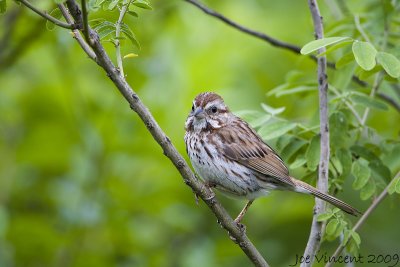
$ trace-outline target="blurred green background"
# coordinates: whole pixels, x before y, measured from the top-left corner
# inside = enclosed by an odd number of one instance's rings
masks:
[[[191,190],[183,182],[179,174],[101,69],[88,59],[67,30],[58,28],[53,31],[46,30],[45,22],[28,10],[8,1],[8,11],[0,17],[1,54],[0,71],[0,267],[79,266],[186,266],[250,266],[249,261],[216,222],[215,218],[203,203],[197,205]],[[139,10],[139,19],[127,18],[126,22],[135,32],[142,46],[140,51],[128,44],[123,45],[123,53],[138,53],[139,57],[123,61],[127,79],[181,153],[185,154],[184,141],[184,123],[193,99],[199,92],[214,91],[222,95],[232,111],[260,109],[260,103],[265,102],[274,107],[286,106],[283,116],[291,120],[305,122],[318,117],[318,94],[314,93],[276,98],[266,97],[265,93],[284,82],[286,74],[293,70],[300,70],[316,76],[316,65],[309,58],[276,48],[224,25],[183,1],[152,0],[153,11]],[[296,254],[303,254],[312,217],[313,198],[292,193],[276,192],[265,198],[257,200],[244,219],[249,236],[272,266],[287,266],[295,262]],[[289,1],[234,0],[230,1],[207,1],[213,8],[247,26],[288,42],[301,46],[313,39],[313,27],[306,1]],[[399,197],[386,198],[359,231],[362,238],[361,255],[400,254]],[[399,114],[392,110],[387,113],[374,113],[370,118],[383,136],[398,136]],[[370,202],[362,202],[349,181],[340,197],[364,211]],[[234,217],[245,202],[218,197]],[[330,255],[338,245],[337,241],[323,243],[320,253]],[[40,1],[34,4],[50,11],[52,3]],[[113,44],[104,43],[111,57],[115,60]],[[322,0],[321,7],[326,20],[331,16]],[[116,20],[118,15],[106,13],[110,20]],[[10,18],[12,11],[16,18],[14,23]],[[353,1],[355,7],[361,1]]]

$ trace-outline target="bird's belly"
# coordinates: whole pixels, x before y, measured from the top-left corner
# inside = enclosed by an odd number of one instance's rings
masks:
[[[190,158],[195,171],[199,174],[204,181],[215,187],[222,192],[230,196],[237,197],[241,197],[249,199],[254,199],[258,196],[268,194],[265,189],[261,188],[251,170],[235,162],[228,160],[224,160],[215,155],[213,158],[203,157],[200,159],[195,156]]]

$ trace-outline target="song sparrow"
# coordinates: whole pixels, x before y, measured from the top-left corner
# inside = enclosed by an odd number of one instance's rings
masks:
[[[334,197],[324,193],[304,182],[291,177],[287,168],[282,160],[271,147],[264,143],[261,137],[243,120],[231,113],[221,97],[213,92],[200,93],[194,100],[191,111],[185,123],[185,140],[187,153],[196,172],[205,182],[207,186],[214,187],[222,192],[232,196],[245,198],[249,201],[235,220],[238,224],[255,198],[265,195],[271,190],[285,190],[313,195],[328,202],[350,214],[357,215],[359,211],[342,201]]]

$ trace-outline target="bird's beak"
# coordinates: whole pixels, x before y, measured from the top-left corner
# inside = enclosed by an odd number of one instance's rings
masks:
[[[197,118],[197,119],[201,119],[205,118],[205,114],[203,109],[199,107],[197,108],[196,108],[193,114],[193,116]]]

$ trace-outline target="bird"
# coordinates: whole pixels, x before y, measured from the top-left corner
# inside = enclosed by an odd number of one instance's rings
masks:
[[[312,195],[325,201],[354,216],[362,213],[340,199],[323,192],[305,182],[292,177],[282,158],[266,143],[248,123],[232,113],[220,95],[212,92],[206,92],[198,94],[193,101],[191,110],[185,122],[185,134],[184,139],[188,156],[195,171],[209,188],[214,188],[226,195],[247,200],[246,204],[234,221],[239,224],[255,199],[266,195],[273,190],[290,191]]]

